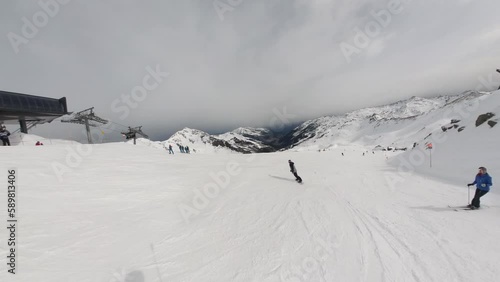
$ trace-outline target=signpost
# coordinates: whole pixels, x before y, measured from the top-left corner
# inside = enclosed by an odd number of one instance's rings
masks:
[[[432,151],[433,147],[432,143],[427,143],[426,145],[426,149],[428,149],[430,153],[430,166],[432,169]]]

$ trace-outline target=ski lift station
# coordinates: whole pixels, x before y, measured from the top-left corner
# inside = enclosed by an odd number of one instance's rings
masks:
[[[34,126],[39,124],[50,123],[55,119],[67,114],[68,114],[66,98],[64,97],[59,99],[23,94],[4,91],[0,91],[0,123],[14,123],[19,122],[20,128],[22,133],[28,133],[28,130]]]

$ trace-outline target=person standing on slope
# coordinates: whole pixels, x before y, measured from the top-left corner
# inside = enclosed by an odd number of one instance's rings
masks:
[[[479,169],[479,173],[477,174],[473,183],[468,184],[468,186],[471,186],[476,185],[476,190],[475,195],[470,205],[471,210],[472,209],[476,209],[480,208],[480,198],[489,192],[490,188],[492,185],[492,177],[487,173],[487,169],[484,167],[480,167]]]
[[[296,178],[296,181],[299,183],[303,182],[302,181],[301,177],[297,175],[297,169],[295,167],[294,162],[293,162],[290,160],[288,160],[288,161],[290,168],[290,173],[291,171]]]
[[[169,144],[169,154],[174,154],[174,152],[171,144]]]
[[[6,128],[5,126],[2,126],[0,130],[0,139],[3,143],[3,146],[10,146],[10,142],[9,139],[10,133]]]

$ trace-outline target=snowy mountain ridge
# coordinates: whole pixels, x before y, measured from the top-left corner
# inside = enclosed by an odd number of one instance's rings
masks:
[[[262,128],[239,128],[233,131],[218,135],[212,135],[200,130],[188,128],[184,128],[173,135],[168,139],[160,142],[143,139],[138,139],[138,144],[144,146],[153,147],[161,149],[166,148],[170,145],[176,150],[179,145],[185,146],[189,146],[193,153],[250,153],[273,152],[277,150],[266,143],[266,136],[273,134],[270,130]],[[133,141],[129,141],[131,144]]]
[[[328,150],[337,146],[354,143],[364,146],[386,146],[393,145],[407,147],[450,122],[449,120],[444,120],[437,124],[424,118],[433,113],[438,112],[437,116],[442,115],[451,108],[458,105],[465,105],[471,101],[489,96],[493,93],[487,92],[467,91],[458,95],[440,96],[432,98],[413,97],[386,105],[366,108],[339,115],[325,116],[306,121],[286,134],[277,134],[269,129],[261,128],[241,127],[226,133],[214,135],[195,129],[186,128],[177,132],[161,144],[178,144],[187,145],[203,152],[226,152],[253,153],[272,152],[282,150]],[[400,134],[402,129],[405,134]]]
[[[464,105],[475,99],[487,96],[492,93],[486,92],[468,91],[458,95],[442,96],[431,98],[424,98],[416,97],[379,107],[373,107],[357,110],[344,115],[323,117],[305,122],[290,132],[284,139],[289,142],[287,149],[296,148],[301,150],[314,149],[326,149],[336,144],[341,144],[357,143],[361,145],[369,146],[398,144],[402,146],[408,146],[417,141],[420,137],[407,138],[414,135],[426,126],[430,125],[428,121],[421,123],[425,116],[435,112],[445,113],[449,108],[455,105]],[[405,136],[391,139],[398,130],[413,125],[420,126],[413,132],[407,132]],[[423,130],[428,134],[434,130]],[[439,126],[445,125],[448,121]]]

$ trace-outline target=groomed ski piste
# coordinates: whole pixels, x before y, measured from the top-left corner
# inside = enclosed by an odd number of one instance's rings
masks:
[[[434,137],[433,168],[429,167],[428,150],[419,148],[402,153],[382,152],[360,144],[343,144],[324,152],[302,150],[264,154],[206,153],[169,155],[165,149],[124,143],[93,145],[57,144],[50,146],[14,146],[1,148],[2,167],[0,178],[6,182],[8,169],[15,168],[17,172],[18,221],[16,275],[7,273],[8,231],[5,227],[0,230],[0,281],[100,282],[235,281],[423,281],[497,281],[500,276],[500,223],[500,189],[496,184],[500,175],[499,128],[473,126],[477,113],[498,112],[499,97],[490,96],[461,122],[468,128],[462,132],[449,133],[447,140]],[[456,211],[448,206],[466,206],[468,198],[467,183],[472,182],[479,166],[486,166],[493,178],[492,191],[481,199],[481,209],[474,211]],[[296,184],[287,164],[288,159],[293,160],[304,183]],[[7,190],[5,185],[0,191],[3,223],[7,222],[6,206]]]

